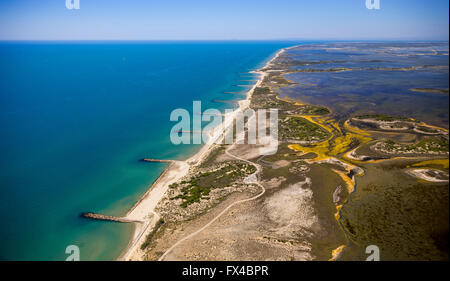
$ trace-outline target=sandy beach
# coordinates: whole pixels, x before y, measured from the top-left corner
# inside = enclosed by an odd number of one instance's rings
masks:
[[[132,240],[130,241],[126,250],[121,255],[117,260],[143,260],[144,253],[140,248],[146,237],[151,231],[160,217],[155,211],[155,207],[163,197],[167,190],[169,185],[176,182],[188,174],[191,167],[201,163],[204,158],[208,155],[214,144],[220,142],[223,138],[225,130],[229,127],[233,125],[234,120],[238,113],[244,111],[250,104],[250,100],[253,92],[262,82],[266,75],[266,72],[262,70],[271,65],[273,61],[277,59],[283,52],[293,47],[280,49],[273,58],[268,61],[264,67],[257,71],[250,72],[255,73],[260,75],[260,77],[253,87],[246,93],[246,99],[239,101],[239,107],[235,110],[227,115],[222,124],[216,127],[210,131],[208,140],[197,153],[185,161],[173,161],[128,212],[124,218],[139,221],[143,221],[143,223],[135,223],[135,228]]]

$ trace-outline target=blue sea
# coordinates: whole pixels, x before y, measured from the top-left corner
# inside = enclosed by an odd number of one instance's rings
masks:
[[[65,260],[67,246],[76,245],[80,247],[81,260],[114,260],[125,249],[133,233],[133,225],[88,220],[80,217],[80,213],[88,211],[112,215],[124,215],[165,168],[165,164],[139,162],[142,157],[169,159],[186,159],[198,150],[199,145],[171,145],[169,132],[174,123],[169,120],[171,111],[177,108],[192,110],[192,100],[201,100],[203,109],[216,108],[223,109],[232,105],[215,103],[211,100],[232,100],[239,96],[223,93],[229,91],[245,91],[248,87],[237,87],[236,84],[253,84],[252,78],[241,76],[246,72],[260,67],[281,48],[295,45],[299,42],[231,42],[0,42],[0,185],[0,260]]]

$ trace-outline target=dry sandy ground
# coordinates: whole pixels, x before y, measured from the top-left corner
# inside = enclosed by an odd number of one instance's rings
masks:
[[[195,236],[184,241],[167,254],[163,260],[312,260],[311,247],[308,241],[315,231],[320,229],[318,220],[311,203],[313,193],[309,187],[311,181],[307,178],[303,181],[269,193],[256,200],[236,205],[211,225]],[[167,226],[162,237],[157,238],[154,248],[150,250],[147,259],[155,260],[172,245],[182,238],[202,227],[229,205],[234,202],[254,196],[254,194],[244,193],[232,195],[219,205],[204,215],[190,222]]]

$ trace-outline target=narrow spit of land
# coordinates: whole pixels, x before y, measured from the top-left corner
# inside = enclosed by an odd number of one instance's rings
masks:
[[[249,100],[254,90],[260,85],[266,74],[260,71],[251,72],[260,76],[260,79],[251,88],[246,95],[246,99],[237,101],[239,107],[228,115],[229,118],[225,118],[224,123],[213,129],[209,134],[209,141],[200,150],[200,151],[186,161],[173,161],[170,165],[126,215],[126,219],[144,221],[144,224],[136,224],[133,238],[125,251],[119,258],[119,260],[142,259],[145,253],[140,247],[144,242],[144,240],[149,234],[160,219],[160,217],[155,211],[156,206],[166,192],[170,185],[177,182],[188,174],[191,167],[194,167],[206,159],[214,148],[213,145],[223,138],[225,130],[232,125],[237,114],[249,106]],[[282,49],[276,53],[274,57],[265,65],[268,66],[287,49]]]

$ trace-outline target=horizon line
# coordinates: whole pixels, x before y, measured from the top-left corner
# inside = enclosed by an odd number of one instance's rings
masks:
[[[449,42],[449,39],[405,39],[361,39],[349,39],[341,38],[343,39],[333,38],[318,38],[314,39],[310,38],[282,38],[278,39],[0,39],[0,42],[172,42],[178,42],[185,41],[183,42],[216,41],[257,41],[334,41],[357,42],[380,42],[384,41],[389,42],[406,42],[404,41],[413,42]]]

